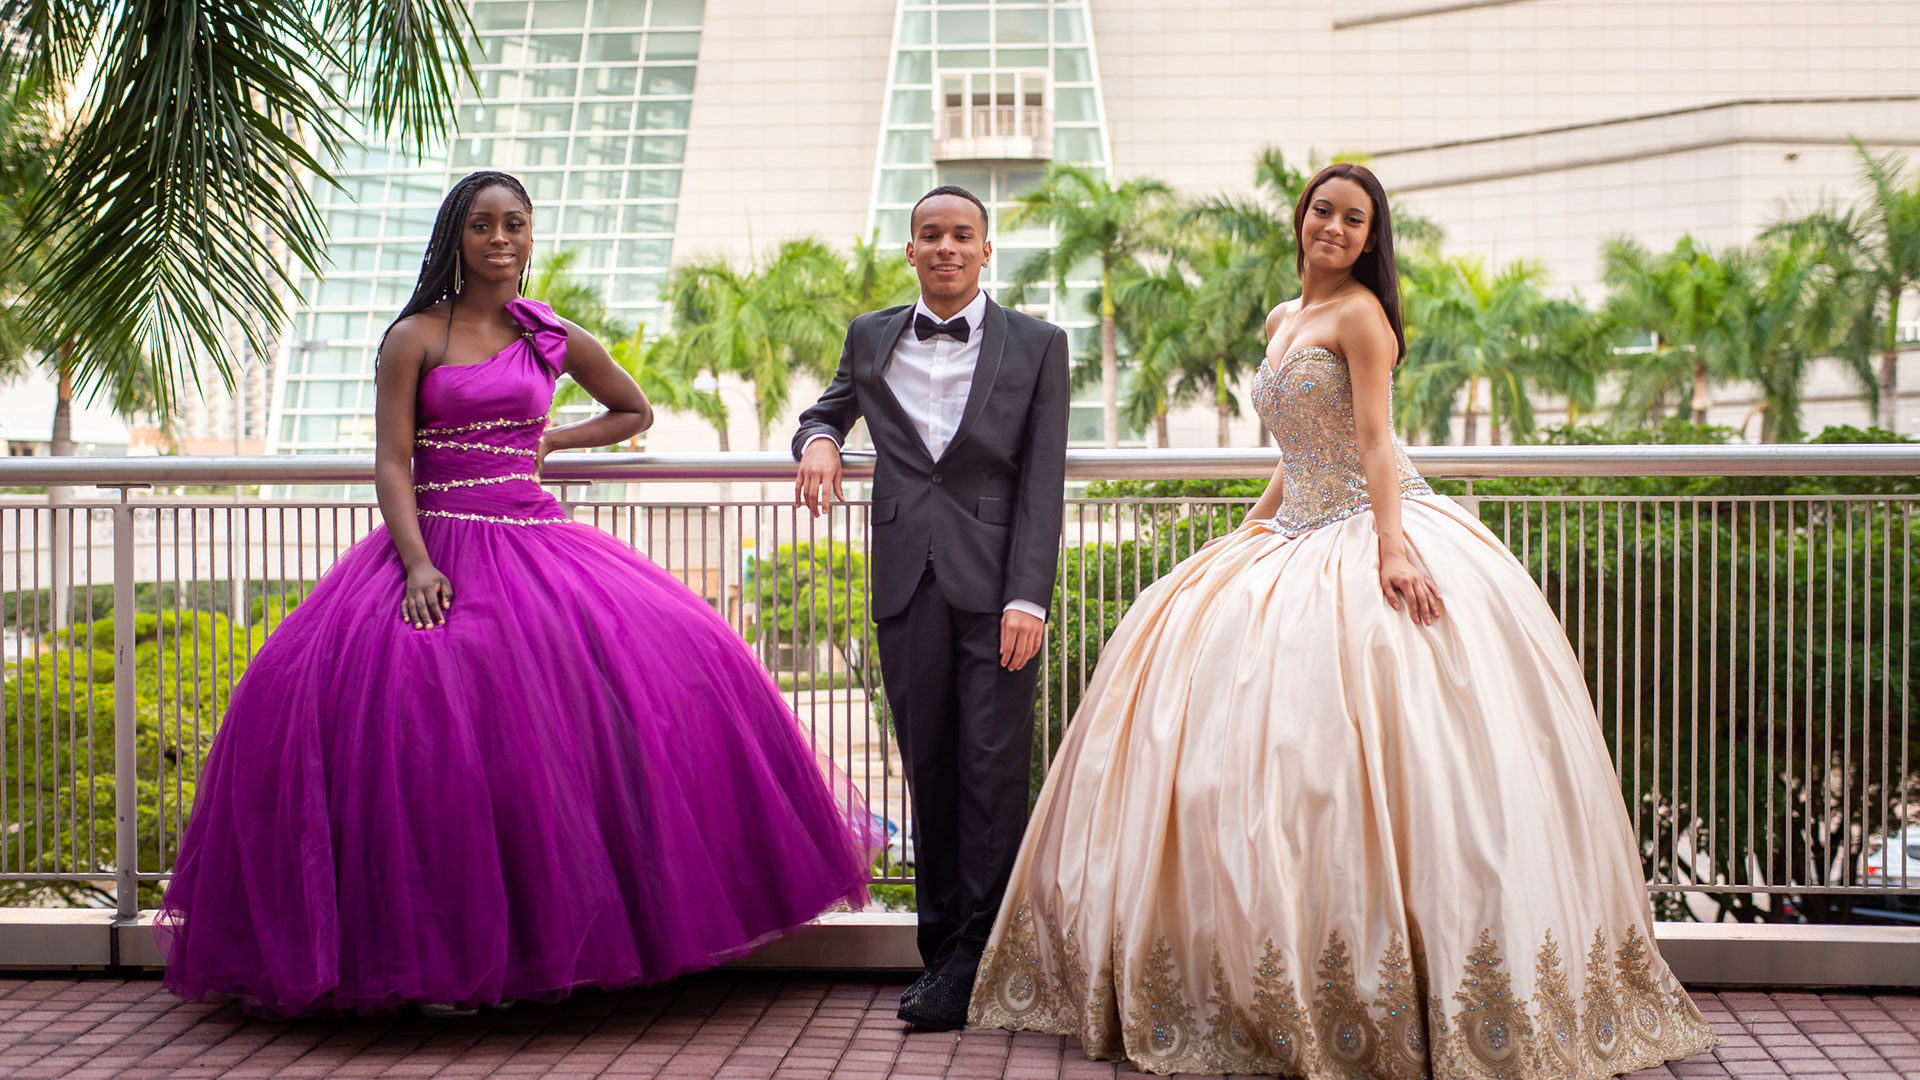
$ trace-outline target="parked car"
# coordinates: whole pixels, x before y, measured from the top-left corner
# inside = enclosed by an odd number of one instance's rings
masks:
[[[1870,847],[1865,859],[1863,884],[1872,886],[1909,887],[1920,887],[1920,825],[1913,825],[1882,839],[1877,848]]]

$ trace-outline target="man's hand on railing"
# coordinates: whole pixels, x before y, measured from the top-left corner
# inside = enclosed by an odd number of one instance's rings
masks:
[[[796,477],[795,506],[805,505],[816,518],[829,510],[832,500],[846,500],[841,486],[842,466],[840,450],[830,438],[816,438],[806,446],[802,453]]]

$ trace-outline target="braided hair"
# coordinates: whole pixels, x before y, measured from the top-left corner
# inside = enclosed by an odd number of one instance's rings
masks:
[[[532,203],[522,183],[512,175],[498,171],[479,171],[468,174],[451,188],[440,206],[423,259],[420,274],[412,296],[383,334],[381,345],[394,325],[454,295],[455,270],[461,263],[461,239],[467,218],[477,194],[489,186],[504,186],[531,211]]]

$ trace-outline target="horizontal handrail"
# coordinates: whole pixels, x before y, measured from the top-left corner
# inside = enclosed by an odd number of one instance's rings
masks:
[[[1920,444],[1795,445],[1419,446],[1407,448],[1416,467],[1428,477],[1466,479],[1510,477],[1623,476],[1920,475]],[[369,484],[374,480],[372,455],[41,457],[0,459],[0,486],[102,486],[263,484],[302,485]],[[769,481],[793,480],[796,463],[784,452],[727,453],[565,453],[549,457],[542,476],[549,483]],[[1077,481],[1259,478],[1271,473],[1280,460],[1274,449],[1086,450],[1067,452],[1067,477]],[[845,477],[852,481],[872,478],[872,452],[848,451]]]

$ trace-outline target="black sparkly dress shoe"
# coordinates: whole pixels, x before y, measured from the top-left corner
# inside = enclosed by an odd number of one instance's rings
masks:
[[[935,976],[931,969],[925,969],[916,978],[902,993],[900,999],[900,1005],[909,1006]]]
[[[932,1031],[944,1031],[962,1029],[966,1023],[972,988],[971,981],[954,975],[941,974],[928,979],[926,986],[908,1002],[904,1000],[897,1014],[899,1019],[917,1029]]]

